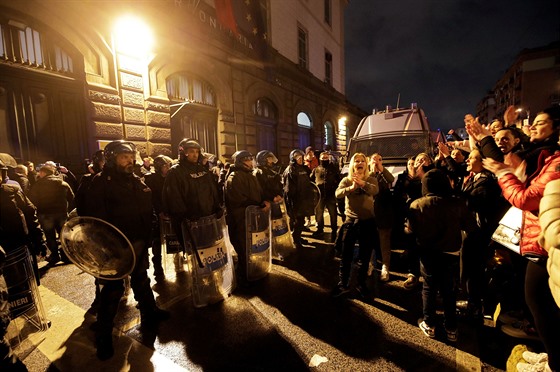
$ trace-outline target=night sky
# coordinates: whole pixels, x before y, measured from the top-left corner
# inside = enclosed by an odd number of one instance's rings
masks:
[[[522,49],[543,46],[560,39],[560,1],[556,0],[376,0],[350,0],[345,12],[345,45],[346,93],[348,100],[368,112],[374,108],[383,109],[387,105],[395,106],[400,92],[400,108],[414,102],[424,109],[433,130],[455,128],[463,125],[464,113],[475,113],[477,104],[494,85],[511,64]]]

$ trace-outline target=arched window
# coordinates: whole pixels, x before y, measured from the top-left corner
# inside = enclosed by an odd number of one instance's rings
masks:
[[[298,146],[300,149],[304,149],[311,144],[311,137],[312,119],[308,114],[304,112],[300,112],[297,116],[298,128]]]
[[[255,117],[256,125],[256,141],[257,151],[264,150],[268,150],[276,153],[276,132],[278,111],[273,102],[266,98],[263,97],[256,100],[253,105],[252,110]]]
[[[326,121],[324,125],[324,132],[325,130],[324,139],[324,145],[328,145],[333,149],[335,149],[335,143],[336,145],[335,137],[335,133],[334,128],[331,122],[330,121]]]
[[[175,75],[168,79],[166,83],[168,96],[170,100],[201,104],[209,106],[216,106],[214,90],[211,85],[202,80],[192,76],[180,74],[181,75]]]
[[[197,77],[187,74],[177,74],[170,77],[166,82],[168,96],[171,102],[171,138],[173,145],[177,145],[183,138],[193,138],[197,140],[207,153],[218,155],[216,98],[213,87],[207,82]],[[176,146],[173,146],[173,150],[176,151]]]
[[[39,31],[21,22],[13,20],[7,20],[9,21],[0,23],[0,60],[9,61],[54,72],[65,74],[72,74],[74,71],[73,58],[66,50]]]

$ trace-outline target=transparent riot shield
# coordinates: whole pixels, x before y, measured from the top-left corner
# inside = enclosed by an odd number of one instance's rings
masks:
[[[233,249],[229,241],[224,217],[218,219],[213,215],[194,221],[185,220],[182,224],[182,230],[188,256],[188,268],[192,277],[192,285],[193,303],[195,307],[201,307],[221,301],[229,296],[234,289],[235,281],[232,254]]]
[[[169,219],[159,218],[162,249],[162,265],[167,279],[170,279],[176,276],[176,273],[183,272],[185,271],[186,259],[184,250],[175,232]]]
[[[118,280],[127,277],[134,269],[136,257],[132,244],[120,230],[113,225],[101,219],[93,217],[75,217],[67,221],[61,230],[60,239],[64,252],[71,261],[82,270],[100,279],[111,280]]]
[[[282,261],[296,250],[290,230],[285,202],[283,201],[271,203],[271,218],[272,240],[272,258],[277,260]]]
[[[6,260],[3,271],[4,277],[7,287],[10,317],[11,321],[7,330],[7,337],[11,347],[17,355],[21,358],[33,350],[48,328],[48,324],[35,277],[33,267],[32,258],[26,245],[24,245],[12,251],[7,252]]]
[[[247,242],[246,247],[247,281],[254,281],[265,277],[271,271],[271,262],[272,254],[271,243],[270,214],[270,210],[265,212],[260,206],[248,206],[245,213],[246,219]]]

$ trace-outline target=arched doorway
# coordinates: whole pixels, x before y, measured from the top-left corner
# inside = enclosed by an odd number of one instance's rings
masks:
[[[303,112],[299,112],[297,116],[298,130],[298,148],[303,150],[311,144],[311,137],[312,119],[307,113]]]
[[[175,74],[168,79],[166,83],[168,96],[171,102],[171,130],[172,150],[174,155],[177,155],[177,145],[184,138],[193,138],[199,141],[205,152],[218,155],[217,134],[217,120],[216,97],[213,87],[205,81],[195,76],[188,74]]]

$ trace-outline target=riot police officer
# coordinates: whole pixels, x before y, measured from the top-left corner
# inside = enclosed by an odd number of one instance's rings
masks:
[[[85,214],[102,219],[116,226],[129,240],[133,245],[136,256],[136,264],[131,274],[131,286],[141,314],[141,321],[143,325],[152,325],[169,317],[169,313],[157,307],[147,273],[148,263],[148,249],[153,213],[151,197],[151,190],[133,173],[134,169],[136,153],[136,146],[131,142],[120,140],[109,143],[105,148],[104,153],[106,162],[102,172],[94,177],[87,192]],[[117,312],[119,302],[124,292],[124,280],[105,280],[99,279],[95,282],[99,287],[99,307],[97,313],[96,342],[98,359],[105,360],[111,358],[114,352],[112,342],[112,335],[113,322]]]
[[[282,176],[276,168],[275,170],[275,165],[278,161],[277,157],[271,151],[263,150],[256,155],[257,168],[253,171],[262,189],[264,199],[271,201],[283,197]]]
[[[302,150],[296,149],[290,153],[290,164],[286,169],[283,174],[284,194],[289,216],[293,225],[293,231],[292,235],[296,247],[300,248],[308,242],[300,237],[303,230],[305,217],[314,214],[315,204],[315,196],[314,187],[310,179],[310,169],[304,165],[304,154]]]
[[[181,228],[181,223],[186,219],[192,221],[215,214],[222,215],[221,202],[215,177],[205,166],[201,165],[201,146],[195,139],[183,139],[179,144],[179,162],[170,169],[166,177],[163,188],[162,201],[163,211],[170,216],[173,227],[184,248],[185,246]]]
[[[245,212],[247,207],[252,205],[270,208],[270,204],[267,200],[263,202],[263,196],[261,187],[255,176],[252,172],[254,159],[251,153],[245,150],[235,152],[232,156],[233,164],[230,169],[230,173],[226,181],[225,190],[225,198],[227,214],[226,217],[230,239],[239,257],[239,262],[237,268],[237,274],[238,282],[242,285],[246,284],[247,278],[247,268],[246,233],[247,229]]]

